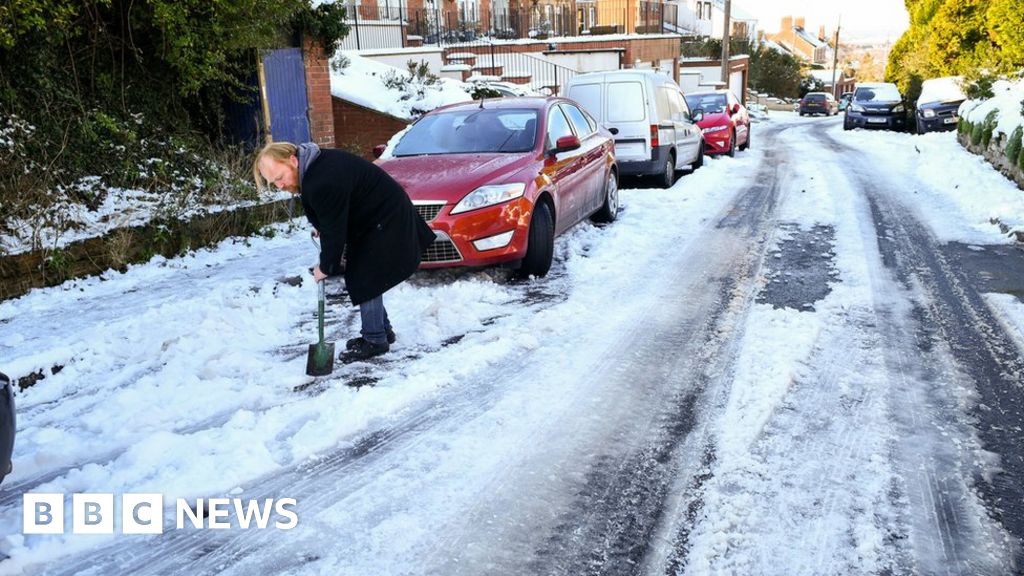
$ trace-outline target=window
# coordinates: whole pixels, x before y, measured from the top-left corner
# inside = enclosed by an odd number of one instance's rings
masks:
[[[563,104],[562,106],[564,111],[568,117],[577,135],[582,139],[590,135],[593,131],[589,123],[583,113],[575,106],[568,104]]]
[[[394,148],[395,157],[435,154],[492,153],[522,152],[532,150],[536,139],[537,114],[533,110],[499,109],[484,110],[474,108],[427,115],[413,125]]]
[[[608,122],[633,122],[645,120],[646,115],[646,107],[643,86],[638,82],[616,82],[607,84],[607,98],[609,104],[606,117]]]
[[[712,6],[711,2],[703,1],[697,2],[698,20],[712,20]]]
[[[692,109],[702,109],[705,114],[712,114],[724,112],[727,105],[727,99],[725,95],[718,93],[708,93],[704,94],[692,95],[687,97],[687,102]]]
[[[569,90],[568,96],[582,106],[589,113],[598,117],[602,117],[601,100],[602,84],[581,84],[572,86]]]
[[[677,90],[669,90],[669,102],[671,114],[671,118],[676,121],[680,121],[688,118],[682,96]]]
[[[553,148],[559,138],[574,135],[568,121],[565,116],[557,106],[550,111],[548,119],[547,134],[545,146],[548,149]]]

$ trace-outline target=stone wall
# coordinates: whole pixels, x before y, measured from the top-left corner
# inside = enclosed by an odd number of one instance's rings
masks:
[[[971,152],[982,156],[1002,174],[1016,183],[1018,187],[1024,190],[1024,173],[1018,165],[1012,165],[1006,155],[1005,150],[1010,136],[1003,134],[993,137],[987,147],[972,144],[970,134],[958,134],[958,140],[964,148]]]

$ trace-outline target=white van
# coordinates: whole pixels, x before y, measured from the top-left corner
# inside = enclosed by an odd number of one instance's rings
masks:
[[[685,167],[699,168],[703,163],[704,144],[701,130],[697,125],[703,116],[699,110],[692,116],[679,86],[668,76],[649,70],[628,69],[613,71],[582,74],[570,79],[562,95],[579,103],[604,127],[614,135],[616,160],[622,175],[657,175],[660,183],[667,188],[674,184],[676,171]]]

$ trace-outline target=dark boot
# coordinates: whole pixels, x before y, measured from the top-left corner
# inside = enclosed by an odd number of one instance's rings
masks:
[[[350,363],[355,361],[366,360],[384,354],[389,351],[390,347],[388,343],[373,343],[362,338],[357,338],[354,344],[345,352],[340,355],[340,360],[344,363]]]
[[[386,328],[386,338],[389,345],[396,343],[396,335],[392,328]],[[363,337],[356,337],[346,341],[346,349],[351,350],[356,345],[358,341],[363,340]]]

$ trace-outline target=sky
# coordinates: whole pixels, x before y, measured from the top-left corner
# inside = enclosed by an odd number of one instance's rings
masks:
[[[842,19],[841,40],[852,40],[866,38],[881,38],[890,37],[895,41],[909,25],[908,17],[903,0],[858,0],[854,2],[835,0],[819,0],[812,2],[805,0],[734,0],[734,4],[759,19],[758,28],[767,32],[777,32],[782,18],[787,15],[806,17],[808,29],[817,32],[820,25],[825,25],[830,34],[834,32],[836,25],[841,15]]]

